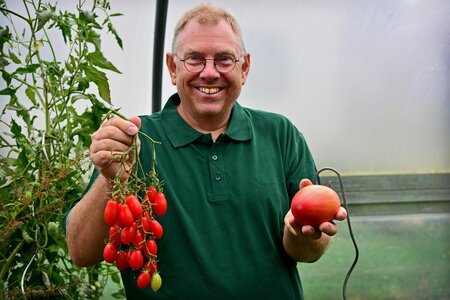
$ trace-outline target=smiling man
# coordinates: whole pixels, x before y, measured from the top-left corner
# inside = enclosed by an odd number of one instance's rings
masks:
[[[314,161],[303,136],[289,120],[281,115],[242,107],[237,101],[250,69],[250,55],[245,49],[238,23],[227,11],[208,5],[201,5],[186,13],[176,26],[172,51],[166,55],[167,66],[173,83],[179,91],[169,98],[162,111],[149,116],[132,117],[127,120],[116,118],[107,121],[92,136],[90,156],[96,169],[83,196],[67,213],[64,222],[71,259],[79,266],[93,265],[101,261],[104,242],[108,237],[108,228],[103,220],[103,210],[112,191],[110,181],[120,172],[125,183],[128,179],[133,157],[126,161],[125,167],[114,160],[112,155],[127,151],[139,130],[158,141],[156,170],[160,179],[164,181],[164,191],[168,203],[167,214],[159,220],[164,229],[164,236],[158,243],[158,270],[163,279],[163,286],[155,293],[149,288],[139,289],[136,282],[139,271],[126,270],[120,273],[128,299],[303,299],[300,279],[296,266],[296,261],[313,262],[320,258],[337,230],[335,223],[325,222],[317,228],[297,225],[290,210],[290,201],[298,189],[310,184],[316,172]],[[151,169],[152,145],[145,139],[140,140],[140,160],[145,173]],[[334,218],[344,220],[347,212],[342,207]]]
[[[182,19],[178,25],[174,41],[173,53],[167,53],[166,59],[172,82],[177,88],[181,101],[177,109],[182,118],[195,129],[204,133],[211,132],[214,141],[219,134],[225,131],[228,126],[233,105],[240,93],[242,87],[245,83],[250,68],[250,55],[245,53],[240,31],[235,32],[227,20],[213,15],[199,14],[196,22],[185,22],[186,18]]]

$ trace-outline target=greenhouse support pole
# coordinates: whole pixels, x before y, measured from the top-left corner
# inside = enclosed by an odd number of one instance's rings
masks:
[[[162,79],[163,64],[164,58],[164,46],[166,23],[168,3],[168,0],[157,0],[156,6],[155,19],[155,29],[154,40],[153,59],[152,82],[152,114],[161,110]]]

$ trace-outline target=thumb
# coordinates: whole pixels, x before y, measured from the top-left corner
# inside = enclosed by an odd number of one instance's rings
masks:
[[[305,178],[301,180],[299,186],[300,189],[310,185],[312,185],[312,183],[310,179]]]
[[[135,126],[136,124],[136,127],[140,129],[141,125],[141,120],[140,118],[136,116],[133,116],[129,118],[130,123],[131,121]]]

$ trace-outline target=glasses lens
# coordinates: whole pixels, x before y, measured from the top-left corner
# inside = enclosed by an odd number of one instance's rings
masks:
[[[200,72],[202,71],[204,67],[206,62],[204,58],[200,56],[196,55],[191,55],[187,57],[186,57],[184,61],[185,66],[188,71],[193,72]]]
[[[215,65],[218,71],[224,73],[229,72],[234,69],[236,62],[233,57],[227,56],[219,56],[214,59]]]
[[[205,68],[207,60],[213,60],[211,59],[205,59],[204,57],[197,55],[189,55],[183,60],[186,69],[190,72],[196,73],[200,72]],[[222,73],[226,73],[232,71],[235,67],[236,61],[232,56],[221,55],[214,58],[214,65],[217,70]]]

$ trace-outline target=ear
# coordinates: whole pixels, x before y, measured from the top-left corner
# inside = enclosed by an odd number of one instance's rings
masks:
[[[166,52],[166,63],[171,79],[172,84],[175,85],[176,85],[176,71],[177,67],[174,61],[174,57],[173,54],[168,52],[167,54]]]
[[[250,54],[248,53],[246,53],[244,57],[244,64],[243,62],[241,69],[242,70],[241,77],[241,82],[243,86],[245,83],[246,82],[250,67]]]

